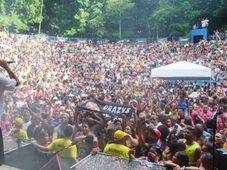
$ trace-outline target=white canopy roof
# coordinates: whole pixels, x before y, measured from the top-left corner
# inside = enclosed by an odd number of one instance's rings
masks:
[[[153,78],[157,78],[175,80],[209,80],[211,77],[211,69],[203,66],[191,63],[184,61],[180,61],[182,62],[179,62],[156,68],[151,70],[151,77]]]

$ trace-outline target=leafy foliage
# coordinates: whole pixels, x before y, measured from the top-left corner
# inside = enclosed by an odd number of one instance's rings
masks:
[[[200,24],[202,19],[208,17],[209,21],[209,32],[212,32],[216,29],[225,29],[227,26],[227,0],[0,0],[0,27],[1,31],[24,33],[33,33],[37,35],[39,24],[41,28],[41,32],[49,35],[72,36],[99,38],[115,38],[146,37],[148,38],[162,36],[182,36],[188,34],[193,24]]]

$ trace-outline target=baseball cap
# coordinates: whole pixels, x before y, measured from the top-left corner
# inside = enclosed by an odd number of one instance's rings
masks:
[[[16,118],[15,123],[18,127],[19,126],[23,125],[24,122],[22,118]]]
[[[121,130],[117,130],[114,134],[114,138],[117,142],[118,141],[122,139],[126,136],[129,135]]]
[[[157,129],[153,129],[153,131],[157,138],[160,138],[161,136],[161,132]]]

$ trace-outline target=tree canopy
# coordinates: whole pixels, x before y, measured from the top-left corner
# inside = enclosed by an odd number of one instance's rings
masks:
[[[178,36],[187,36],[193,24],[200,23],[202,19],[207,17],[209,20],[209,31],[212,32],[217,29],[227,29],[227,0],[141,0],[0,0],[0,30],[8,32],[37,34],[40,26],[41,33],[50,35],[82,37],[103,38],[115,38],[115,39],[144,37],[149,38],[159,36],[159,37]]]

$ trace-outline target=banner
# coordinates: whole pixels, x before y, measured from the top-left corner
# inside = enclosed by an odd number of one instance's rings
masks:
[[[106,114],[112,117],[121,117],[124,113],[127,117],[131,117],[132,116],[133,108],[130,106],[114,103],[107,102],[96,99],[92,99],[90,100],[84,104],[83,104],[81,108],[84,110],[91,111],[101,112],[104,116]]]

